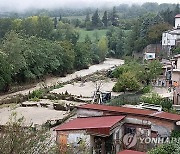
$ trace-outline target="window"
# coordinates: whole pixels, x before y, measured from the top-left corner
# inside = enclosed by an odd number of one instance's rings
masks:
[[[137,128],[133,127],[126,126],[125,129],[125,134],[131,133],[129,134],[135,134],[136,133],[136,129]]]
[[[149,58],[153,58],[153,56],[151,55],[149,55]]]

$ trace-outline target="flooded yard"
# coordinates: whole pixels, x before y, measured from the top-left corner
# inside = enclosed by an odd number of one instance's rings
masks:
[[[67,92],[72,95],[84,97],[93,97],[94,93],[96,90],[96,83],[91,81],[89,82],[84,82],[86,83],[78,82],[72,84],[68,84],[63,87],[58,89],[54,89],[51,93],[55,93],[59,94]],[[100,91],[104,92],[105,91],[112,91],[112,89],[115,84],[115,82],[110,80],[109,81],[105,80],[106,81],[102,81],[102,85],[100,89]],[[112,92],[112,96],[116,96],[120,94],[118,93]]]

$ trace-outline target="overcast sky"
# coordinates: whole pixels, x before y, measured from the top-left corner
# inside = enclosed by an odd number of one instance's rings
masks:
[[[129,4],[132,3],[140,3],[140,4],[148,1],[149,2],[168,3],[176,3],[180,2],[180,0],[0,0],[0,8],[9,9],[13,9],[24,10],[30,8],[42,8],[67,7],[71,7],[69,8],[75,7],[79,7],[77,8],[84,7],[96,7],[107,6],[111,6],[120,4],[125,3]]]

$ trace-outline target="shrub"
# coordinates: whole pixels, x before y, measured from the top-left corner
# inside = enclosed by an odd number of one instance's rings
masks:
[[[152,88],[152,87],[148,85],[148,86],[143,87],[143,89],[141,90],[143,94],[150,93]]]
[[[38,99],[44,98],[43,97],[43,96],[45,93],[46,92],[42,89],[37,89],[39,90],[34,90],[33,92],[29,94],[29,99],[35,99],[33,98]]]
[[[162,97],[155,93],[151,93],[153,94],[149,94],[149,96],[143,96],[141,97],[141,101],[144,101],[142,102],[150,104],[161,105],[163,109],[163,110],[168,111],[170,111],[172,108],[172,101],[166,98],[162,98]]]
[[[136,77],[133,73],[129,72],[125,72],[127,73],[123,73],[119,78],[118,81],[113,88],[113,91],[118,92],[133,91],[138,91],[140,89],[141,85],[136,78]]]

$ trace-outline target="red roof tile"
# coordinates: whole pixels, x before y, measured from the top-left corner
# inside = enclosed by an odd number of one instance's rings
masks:
[[[139,115],[152,117],[156,118],[167,119],[165,120],[179,121],[180,119],[180,115],[176,114],[174,114],[166,112],[161,112],[150,110],[142,109],[138,109],[126,107],[109,106],[105,105],[91,104],[87,104],[85,105],[79,106],[79,108],[88,109],[97,110],[113,112],[117,112],[123,114],[128,114]]]
[[[124,150],[118,153],[119,154],[145,154],[145,152],[142,152],[130,150]]]
[[[180,14],[178,14],[174,17],[176,18],[180,18]]]
[[[109,132],[112,126],[113,126],[120,121],[126,117],[124,116],[106,116],[104,117],[98,117],[84,118],[80,118],[74,119],[66,123],[59,126],[54,130],[59,131],[64,131],[81,130],[87,130],[91,132],[99,133],[108,135]],[[105,130],[106,130],[106,132],[102,132]],[[108,134],[107,132],[108,130]]]

